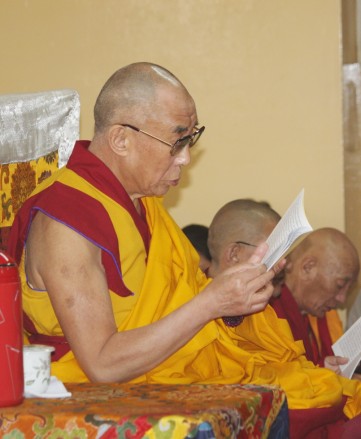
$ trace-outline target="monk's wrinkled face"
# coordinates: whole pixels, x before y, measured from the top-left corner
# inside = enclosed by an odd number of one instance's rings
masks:
[[[309,283],[305,284],[303,290],[296,300],[301,311],[308,313],[317,317],[323,317],[327,311],[340,307],[344,304],[351,287],[355,281],[357,276],[357,270],[351,258],[344,256],[338,260],[334,259],[322,264],[318,265],[313,278]]]
[[[189,145],[183,148],[175,154],[171,156],[171,147],[162,142],[143,133],[128,129],[127,137],[131,144],[129,149],[128,168],[132,169],[131,174],[131,180],[127,182],[127,189],[132,197],[151,196],[164,196],[172,186],[177,186],[180,180],[182,167],[190,163],[190,156]],[[159,92],[157,101],[155,102],[150,115],[146,117],[138,128],[169,143],[174,144],[180,138],[194,133],[197,122],[197,116],[195,106],[191,97],[182,91],[176,92],[171,89],[166,88]]]

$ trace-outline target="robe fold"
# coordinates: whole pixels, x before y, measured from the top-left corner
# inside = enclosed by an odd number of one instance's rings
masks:
[[[327,312],[323,318],[318,318],[314,316],[308,315],[308,318],[313,332],[317,341],[319,351],[322,358],[329,355],[334,355],[332,348],[332,344],[336,342],[344,333],[343,328],[342,322],[339,315],[337,310],[334,309]]]

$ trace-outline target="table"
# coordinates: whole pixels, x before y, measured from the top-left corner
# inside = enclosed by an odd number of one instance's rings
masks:
[[[66,387],[72,394],[72,398],[60,399],[46,399],[36,398],[26,399],[20,406],[0,408],[0,437],[5,439],[38,438],[96,438],[100,439],[127,438],[131,439],[144,438],[151,439],[190,438],[194,439],[223,438],[280,438],[284,439],[288,437],[288,413],[286,396],[282,390],[274,386],[193,384],[187,385],[133,384],[96,384],[92,383],[74,384],[67,383]]]

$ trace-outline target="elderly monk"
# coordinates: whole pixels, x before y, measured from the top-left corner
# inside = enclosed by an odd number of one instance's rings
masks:
[[[312,232],[305,238],[287,258],[287,264],[285,270],[284,284],[279,297],[272,299],[271,304],[279,317],[287,319],[295,340],[302,340],[306,351],[306,357],[314,363],[330,368],[340,373],[339,365],[346,364],[347,359],[333,355],[332,345],[335,340],[332,332],[336,332],[334,326],[338,329],[340,325],[337,315],[330,314],[332,310],[336,314],[336,308],[344,305],[351,288],[357,278],[359,271],[359,260],[358,253],[354,245],[344,233],[334,228],[323,228]],[[317,319],[317,327],[312,328],[309,322],[309,314]],[[314,331],[317,330],[317,338]],[[327,312],[329,316],[327,321]]]
[[[199,126],[195,103],[186,88],[172,73],[158,65],[142,62],[129,65],[116,71],[104,85],[96,101],[94,110],[95,132],[93,140],[77,142],[67,165],[42,183],[24,204],[15,220],[9,242],[9,250],[19,264],[23,290],[24,326],[30,343],[46,343],[54,346],[56,350],[51,372],[63,381],[192,383],[198,382],[233,383],[242,382],[245,375],[242,358],[244,353],[233,341],[232,336],[219,318],[224,315],[248,314],[262,310],[271,296],[273,272],[267,272],[261,261],[268,246],[262,246],[243,264],[237,264],[210,282],[198,268],[199,257],[183,233],[163,207],[161,197],[179,183],[183,166],[190,163],[190,150],[205,129]]]
[[[264,311],[246,317],[234,330],[238,345],[249,354],[248,358],[244,357],[243,362],[246,372],[243,382],[250,382],[260,384],[274,384],[282,386],[287,394],[290,410],[291,438],[307,439],[353,437],[351,432],[358,428],[361,432],[361,417],[357,416],[361,410],[361,382],[340,377],[333,371],[316,366],[312,361],[308,361],[302,340],[294,338],[290,325],[285,318],[279,318],[271,306],[267,306]],[[218,211],[210,225],[208,244],[212,259],[210,273],[217,277],[219,272],[247,259],[258,244],[264,241],[278,221],[279,217],[269,206],[250,200],[241,199],[229,202]],[[335,286],[334,278],[338,278],[335,285],[341,290],[351,283],[358,269],[358,265],[354,258],[354,254],[347,243],[346,247],[351,253],[351,271],[339,273],[329,273],[332,285]],[[340,265],[331,265],[331,269],[337,269]],[[330,258],[330,264],[335,263],[335,258]],[[313,290],[314,298],[318,293]],[[343,280],[338,279],[340,274]]]

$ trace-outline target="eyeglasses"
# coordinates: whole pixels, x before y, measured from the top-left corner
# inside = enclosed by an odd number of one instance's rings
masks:
[[[189,135],[179,138],[176,142],[172,144],[161,139],[132,125],[126,124],[121,124],[122,126],[127,127],[136,131],[144,134],[163,143],[167,145],[171,148],[170,154],[173,156],[177,154],[186,146],[193,147],[199,139],[201,135],[205,129],[205,125],[199,128],[195,127],[195,131],[193,134]]]
[[[259,246],[243,241],[235,241],[236,244],[241,244],[252,247],[257,247]]]

